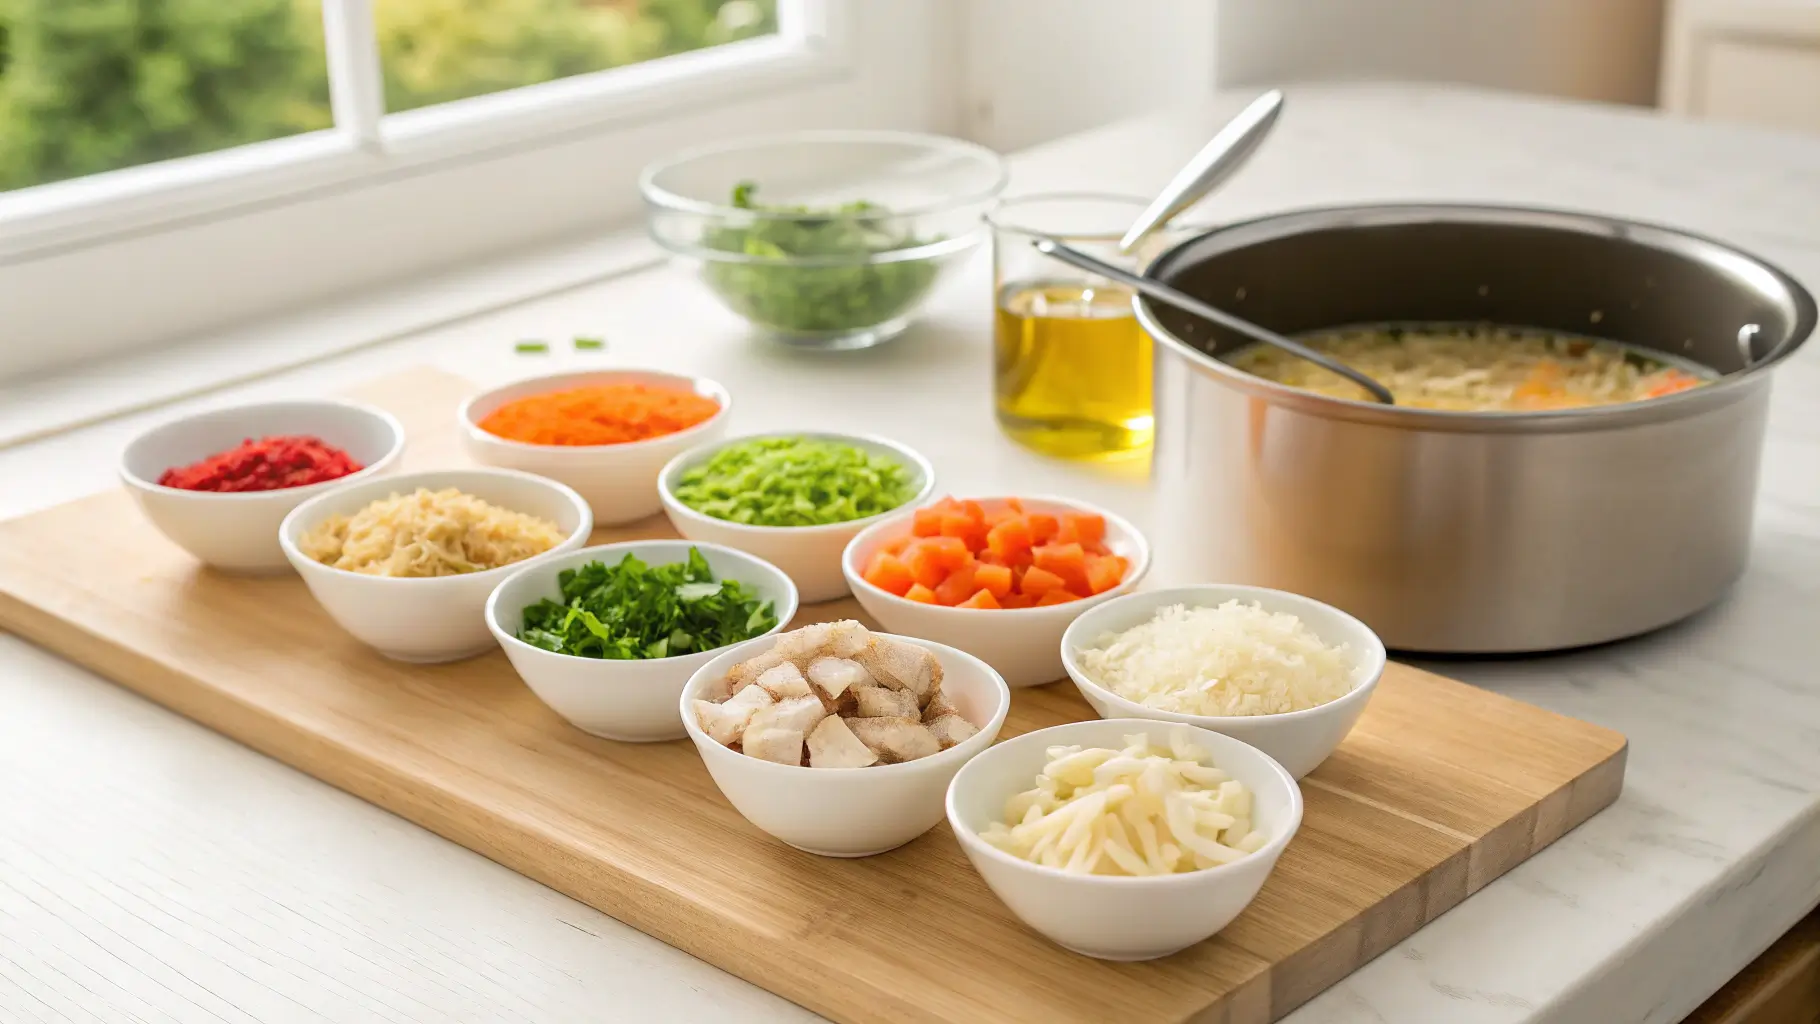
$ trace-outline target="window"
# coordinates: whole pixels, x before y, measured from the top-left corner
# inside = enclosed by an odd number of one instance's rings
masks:
[[[919,0],[3,0],[0,4],[0,379],[186,338],[538,243],[637,223],[636,173],[646,163],[680,147],[735,134],[838,125],[953,131],[956,87],[947,61],[954,35],[946,5]]]
[[[0,10],[0,192],[334,127],[322,0],[224,0],[214,3],[167,0],[20,0]],[[777,32],[776,0],[375,0],[371,10],[386,112],[397,112],[624,66]]]

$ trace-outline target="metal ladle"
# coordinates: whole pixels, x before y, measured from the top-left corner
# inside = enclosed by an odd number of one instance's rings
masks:
[[[1273,89],[1251,104],[1223,128],[1175,177],[1146,209],[1121,240],[1120,251],[1130,251],[1148,235],[1213,190],[1247,161],[1277,120],[1283,105],[1282,92]],[[1236,316],[1159,281],[1130,272],[1048,237],[1031,242],[1039,252],[1094,274],[1121,283],[1146,296],[1257,341],[1275,347],[1320,366],[1359,385],[1382,404],[1395,405],[1392,393],[1375,379],[1287,337]]]

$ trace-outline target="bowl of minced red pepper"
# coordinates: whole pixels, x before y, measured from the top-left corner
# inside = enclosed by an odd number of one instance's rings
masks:
[[[364,404],[327,400],[305,400],[254,404],[210,411],[164,423],[138,436],[123,450],[119,470],[123,482],[151,523],[171,541],[214,569],[238,572],[277,572],[290,568],[278,543],[278,525],[296,505],[325,489],[389,471],[403,453],[404,429],[391,414]]]
[[[723,436],[732,400],[724,386],[704,378],[651,371],[622,370],[577,372],[537,377],[479,393],[463,404],[457,415],[468,454],[479,463],[537,473],[572,487],[589,502],[597,525],[625,524],[657,515],[662,507],[657,488],[658,473],[672,457],[697,444]]]

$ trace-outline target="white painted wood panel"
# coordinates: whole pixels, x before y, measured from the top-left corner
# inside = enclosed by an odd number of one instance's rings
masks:
[[[1672,0],[1665,32],[1662,93],[1664,109],[1683,115],[1820,134],[1820,0]]]

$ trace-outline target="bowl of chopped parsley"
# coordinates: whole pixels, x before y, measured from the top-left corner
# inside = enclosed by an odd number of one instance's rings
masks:
[[[999,156],[975,144],[938,136],[882,131],[808,131],[722,143],[689,151],[649,167],[640,178],[652,236],[661,246],[696,266],[709,290],[728,308],[767,334],[792,345],[826,349],[864,348],[887,341],[907,328],[944,273],[986,237],[982,216],[1005,185],[1006,173]]]
[[[776,566],[745,552],[714,544],[674,539],[601,544],[535,563],[505,579],[493,592],[484,611],[488,627],[523,681],[540,700],[581,730],[609,739],[638,742],[677,739],[687,734],[678,713],[681,690],[695,670],[728,647],[777,632],[797,613],[798,593],[789,577]]]
[[[845,545],[868,525],[897,510],[926,503],[933,494],[936,474],[927,459],[904,445],[871,435],[808,432],[761,434],[701,445],[672,459],[659,476],[658,491],[671,524],[685,538],[736,547],[769,561],[792,578],[804,603],[834,600],[851,592],[840,565]]]

